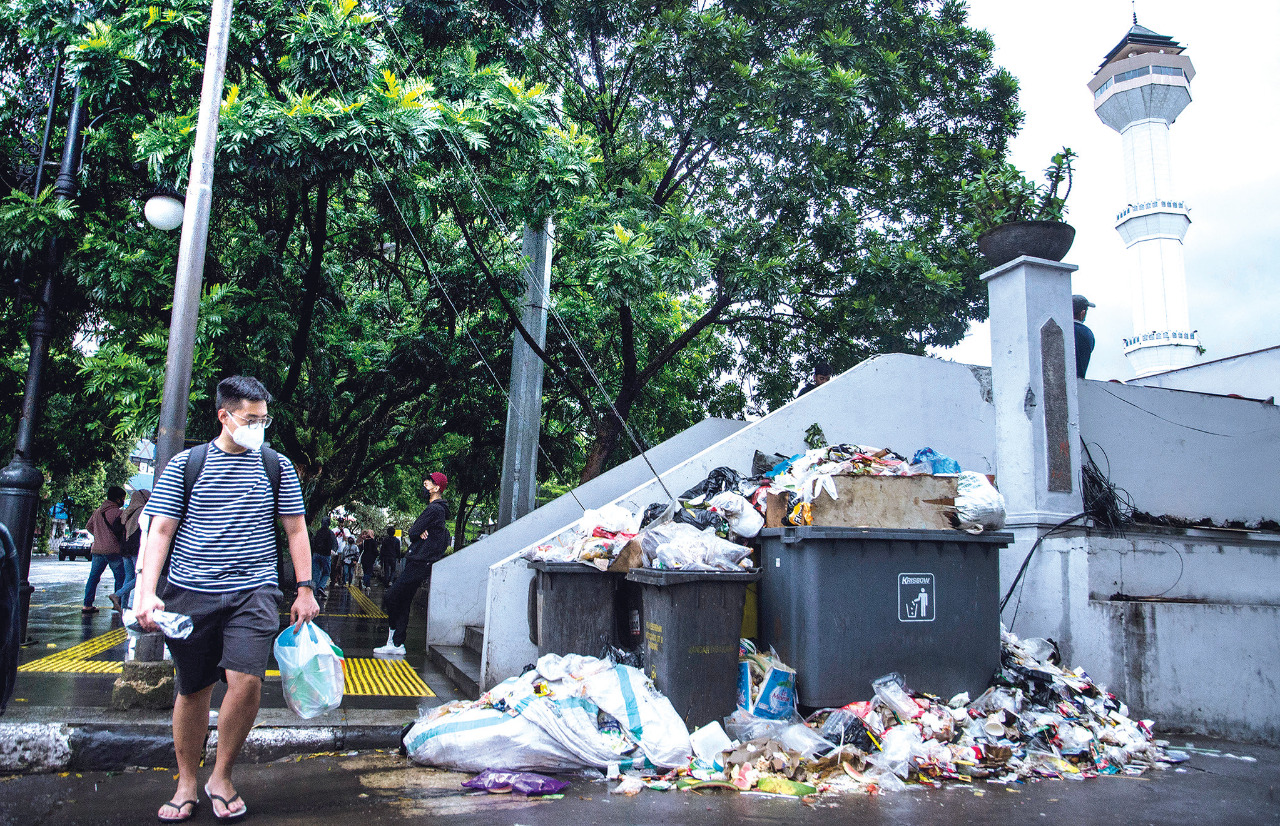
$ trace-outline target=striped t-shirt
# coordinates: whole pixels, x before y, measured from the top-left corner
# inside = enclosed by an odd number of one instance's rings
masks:
[[[236,591],[277,584],[276,555],[272,488],[259,451],[247,451],[237,454],[227,453],[210,443],[202,470],[194,485],[184,518],[183,514],[184,474],[190,451],[180,452],[167,464],[143,512],[149,516],[165,516],[180,520],[171,554],[169,582],[189,590],[217,593]],[[280,454],[281,469],[279,499],[279,515],[303,515],[305,511],[299,481],[290,460]]]

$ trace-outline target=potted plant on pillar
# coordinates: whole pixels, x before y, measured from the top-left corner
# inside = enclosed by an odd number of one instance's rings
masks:
[[[1006,162],[994,163],[972,180],[961,183],[961,194],[974,210],[975,218],[971,228],[978,234],[978,248],[993,266],[999,266],[1024,255],[1060,262],[1072,245],[1075,229],[1065,222],[1066,204],[1072,185],[1072,162],[1076,154],[1066,147],[1052,157],[1051,165],[1043,171],[1047,183],[1038,185],[1024,176],[1016,166]]]

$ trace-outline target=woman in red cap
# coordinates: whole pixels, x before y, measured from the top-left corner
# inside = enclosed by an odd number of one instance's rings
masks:
[[[388,616],[389,632],[386,644],[374,649],[375,654],[383,656],[404,656],[408,622],[412,603],[417,590],[430,576],[432,564],[444,556],[450,537],[447,525],[449,513],[442,494],[449,480],[443,472],[433,472],[422,482],[430,501],[409,530],[410,546],[403,570],[383,596],[383,606]]]

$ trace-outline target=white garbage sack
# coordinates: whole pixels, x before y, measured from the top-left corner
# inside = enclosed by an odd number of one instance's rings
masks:
[[[481,706],[463,704],[435,711],[413,725],[404,738],[405,749],[415,763],[466,771],[496,768],[523,771],[553,771],[589,768],[605,770],[619,764],[623,771],[644,765],[668,768],[688,764],[692,751],[688,731],[670,703],[638,669],[591,657],[547,655],[539,659],[535,669],[501,683],[480,699]]]
[[[717,536],[713,530],[703,530],[691,524],[674,522],[652,527],[639,535],[645,567],[697,571],[737,571],[741,569],[739,563],[750,556],[750,549]]]
[[[492,708],[472,707],[416,722],[403,739],[409,757],[414,763],[471,772],[479,772],[489,768],[517,771],[567,771],[581,768],[583,764],[579,757],[548,734],[533,721],[519,714],[505,712]]]
[[[1004,497],[991,484],[984,474],[971,471],[962,471],[958,478],[955,504],[958,527],[971,533],[980,533],[985,530],[998,530],[1004,527],[1006,510]]]

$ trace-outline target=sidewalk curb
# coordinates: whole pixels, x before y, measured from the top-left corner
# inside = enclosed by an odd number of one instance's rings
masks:
[[[67,771],[118,771],[129,767],[172,768],[176,765],[168,712],[115,712],[94,708],[68,709],[39,707],[19,709],[11,707],[0,725],[0,773],[41,773]],[[284,709],[262,710],[241,754],[241,763],[263,763],[304,755],[338,751],[398,748],[401,729],[416,715],[402,710],[338,710],[312,720],[302,720]],[[212,761],[216,747],[216,725],[211,725],[206,747],[206,761]]]

